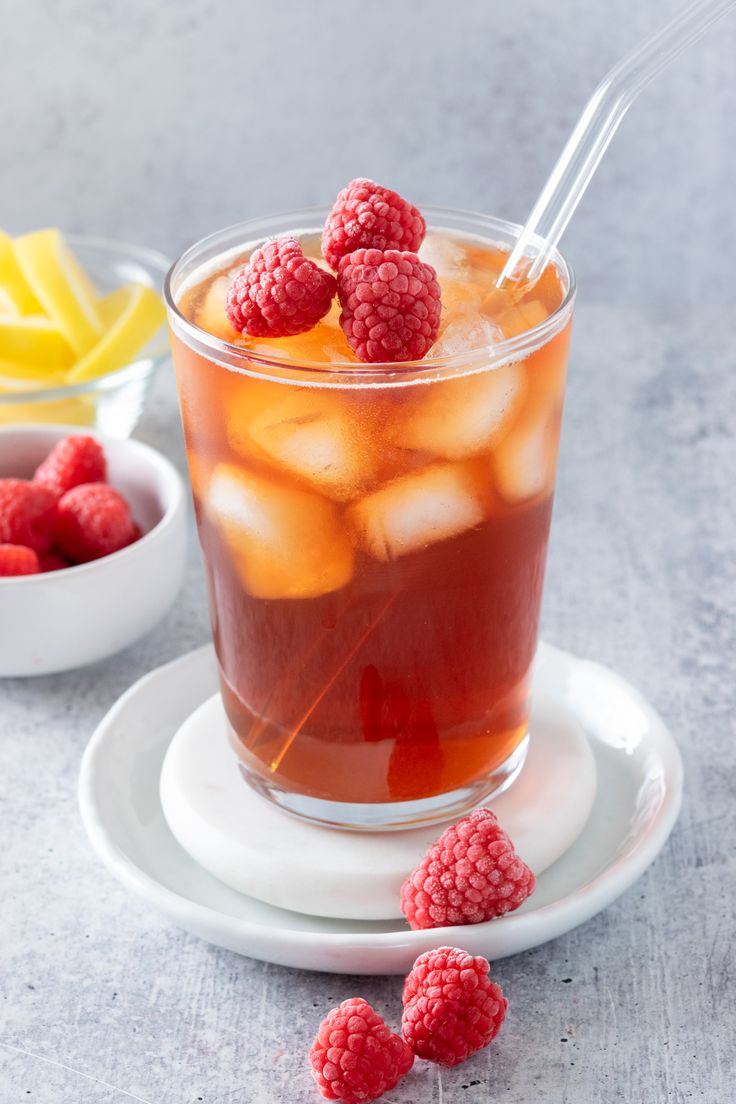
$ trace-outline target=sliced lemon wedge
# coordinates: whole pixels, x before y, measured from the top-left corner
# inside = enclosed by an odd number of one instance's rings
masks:
[[[16,260],[26,280],[48,317],[55,322],[78,357],[83,357],[99,340],[104,329],[99,304],[99,299],[90,281],[67,246],[59,230],[45,229],[16,238],[13,244]]]
[[[21,313],[16,304],[7,291],[0,285],[0,317],[11,316],[16,316]]]
[[[92,349],[76,363],[68,376],[68,383],[76,383],[110,373],[132,361],[165,321],[165,309],[159,297],[152,289],[140,284],[130,284],[111,293],[99,302],[99,312],[105,327],[105,334]]]
[[[3,313],[20,314],[39,314],[43,312],[41,306],[28,285],[20,269],[15,256],[12,239],[4,231],[0,230],[0,309]]]
[[[40,315],[17,315],[0,317],[0,360],[9,362],[21,368],[36,369],[49,374],[69,369],[74,362],[74,354],[59,327],[47,318]]]
[[[59,423],[83,426],[93,426],[96,421],[96,403],[93,395],[81,395],[62,399],[44,400],[37,399],[31,402],[0,403],[0,425],[10,425],[22,422],[41,423]]]
[[[42,369],[18,364],[0,359],[0,392],[42,390],[66,386],[67,376],[66,372],[50,372],[46,369]]]

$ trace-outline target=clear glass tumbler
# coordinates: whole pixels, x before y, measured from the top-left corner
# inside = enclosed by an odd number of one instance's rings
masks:
[[[242,224],[198,242],[174,264],[165,287],[190,473],[207,576],[214,640],[232,743],[246,779],[256,790],[292,813],[323,824],[369,830],[407,827],[457,816],[511,782],[523,765],[528,743],[531,670],[537,638],[574,294],[573,273],[558,253],[549,272],[558,298],[513,304],[503,317],[514,321],[492,343],[481,326],[478,346],[454,353],[448,320],[439,353],[414,363],[378,365],[304,356],[311,348],[297,337],[245,346],[217,326],[202,329],[181,306],[189,291],[269,237],[296,230],[304,241],[316,240],[324,212],[312,210]],[[520,228],[490,217],[430,209],[430,232],[449,258],[448,248],[485,250],[502,264]],[[458,311],[472,338],[473,306],[469,270],[458,263],[442,292],[446,312]]]

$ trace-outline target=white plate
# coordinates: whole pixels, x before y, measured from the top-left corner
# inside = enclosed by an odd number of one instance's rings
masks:
[[[595,754],[599,783],[595,804],[583,833],[566,854],[540,876],[535,894],[514,914],[478,925],[413,932],[394,921],[359,922],[312,917],[269,906],[232,890],[206,872],[177,843],[165,823],[159,796],[159,779],[166,748],[184,719],[218,688],[213,648],[206,646],[156,670],[132,686],[111,709],[94,734],[82,760],[79,807],[94,849],[114,875],[130,890],[180,926],[210,942],[256,958],[288,966],[351,974],[405,973],[420,952],[448,942],[494,960],[527,949],[563,934],[596,914],[629,887],[660,852],[676,820],[681,801],[682,765],[676,744],[660,718],[635,689],[609,669],[542,645],[536,662],[535,691],[549,693],[579,718]]]
[[[170,742],[161,772],[160,799],[166,822],[179,844],[201,866],[232,889],[276,907],[300,913],[349,920],[392,920],[397,927],[401,925],[400,890],[408,872],[414,869],[449,822],[397,831],[353,832],[310,823],[285,812],[244,783],[230,739],[221,695],[217,692],[190,715]],[[525,762],[512,785],[486,802],[514,842],[515,850],[537,876],[558,860],[581,834],[593,807],[596,790],[596,765],[588,740],[576,717],[558,706],[537,682],[530,724],[532,736]],[[346,745],[340,744],[340,754],[345,756]]]

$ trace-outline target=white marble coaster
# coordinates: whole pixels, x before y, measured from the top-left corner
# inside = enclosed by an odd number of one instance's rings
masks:
[[[244,781],[226,735],[226,720],[219,693],[214,695],[197,708],[178,729],[167,751],[161,772],[160,795],[165,817],[176,840],[202,867],[231,888],[274,906],[309,915],[354,920],[385,920],[399,917],[400,884],[443,830],[443,825],[381,833],[346,832],[313,825],[288,815],[254,792]],[[508,790],[488,802],[523,858],[537,876],[554,863],[577,839],[590,813],[597,789],[595,760],[580,724],[573,713],[546,696],[532,710],[530,753],[518,778]]]

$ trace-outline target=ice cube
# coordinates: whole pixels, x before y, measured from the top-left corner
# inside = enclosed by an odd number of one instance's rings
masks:
[[[196,314],[196,324],[208,333],[223,340],[230,340],[234,333],[226,313],[225,306],[227,294],[231,280],[229,275],[222,275],[214,279],[204,295]]]
[[[289,393],[261,412],[248,426],[248,432],[258,447],[281,466],[332,498],[342,501],[354,498],[366,488],[372,478],[377,462],[376,451],[367,434],[361,439],[357,416],[352,416],[345,403],[322,389],[289,389]]]
[[[420,247],[418,255],[421,261],[430,265],[434,268],[440,281],[465,279],[469,276],[470,268],[465,250],[460,245],[445,234],[429,231]]]
[[[432,348],[432,357],[453,356],[492,346],[504,338],[503,330],[491,320],[478,315],[456,315],[449,319],[438,340]]]
[[[552,415],[545,413],[523,423],[504,439],[493,454],[492,463],[496,486],[504,499],[511,502],[523,501],[551,492],[554,484],[560,417],[558,410]]]
[[[437,463],[395,480],[351,506],[346,515],[354,527],[365,550],[376,559],[386,562],[458,535],[480,524],[484,519],[483,495],[474,473],[464,464]]]
[[[518,336],[545,321],[550,314],[542,302],[536,299],[528,302],[521,302],[509,308],[497,317],[496,321],[501,330],[504,337],[508,339]]]
[[[353,568],[353,550],[340,514],[334,504],[313,493],[283,484],[230,464],[221,463],[215,469],[210,480],[207,501],[208,514],[221,531],[231,553],[235,567],[246,589],[255,597],[273,599],[311,598],[339,589],[350,580]]]
[[[523,399],[525,388],[525,378],[521,366],[512,363],[471,376],[434,382],[419,388],[418,404],[402,428],[400,442],[405,448],[426,450],[437,456],[449,459],[460,459],[472,456],[492,446],[507,432]]]
[[[250,435],[249,428],[252,423],[262,412],[275,404],[287,392],[287,386],[273,381],[257,379],[233,373],[227,373],[226,411],[227,415],[227,437],[230,448],[240,457],[247,460],[255,458],[265,462],[268,458]]]
[[[245,335],[238,343],[262,357],[273,357],[276,362],[291,361],[298,365],[307,362],[321,364],[356,361],[339,324],[340,308],[336,298],[329,313],[307,333],[281,338],[252,338]]]

